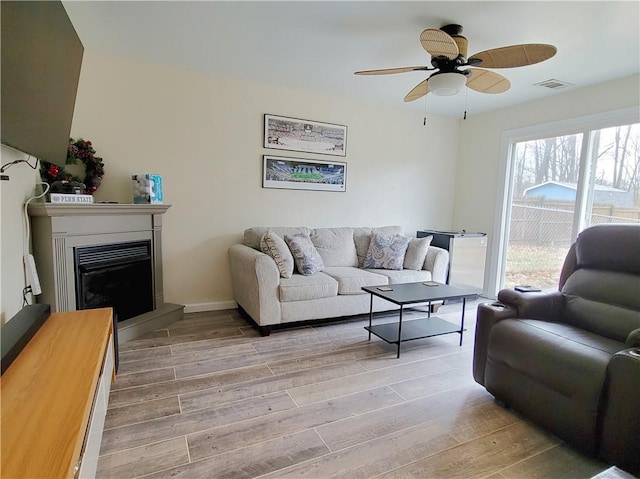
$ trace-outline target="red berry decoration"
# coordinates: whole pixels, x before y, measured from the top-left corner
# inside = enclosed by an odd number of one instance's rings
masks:
[[[95,156],[96,151],[92,146],[92,142],[81,139],[74,140],[70,137],[67,152],[66,164],[77,164],[79,160],[85,165],[85,176],[83,179],[69,173],[59,166],[42,161],[41,163],[40,172],[42,179],[49,184],[59,181],[67,181],[80,183],[84,184],[84,189],[86,194],[93,194],[101,184],[104,173],[104,164],[101,157]]]

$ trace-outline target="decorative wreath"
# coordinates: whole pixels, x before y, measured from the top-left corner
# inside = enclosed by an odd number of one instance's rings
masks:
[[[85,175],[84,179],[70,173],[60,166],[42,161],[40,168],[41,177],[46,182],[50,184],[60,181],[70,183],[76,182],[84,184],[84,189],[86,194],[93,194],[101,184],[104,173],[104,164],[101,157],[95,156],[96,151],[92,146],[92,142],[81,139],[74,140],[70,137],[67,151],[66,164],[77,164],[79,160],[85,165]]]

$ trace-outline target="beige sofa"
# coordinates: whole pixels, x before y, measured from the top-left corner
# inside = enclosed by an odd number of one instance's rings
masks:
[[[402,235],[402,228],[397,225],[377,228],[365,227],[348,227],[311,229],[306,227],[256,227],[245,230],[243,243],[233,245],[229,251],[234,297],[240,309],[254,321],[264,335],[268,335],[273,325],[328,318],[337,318],[368,313],[370,308],[370,295],[362,291],[361,287],[424,281],[445,282],[449,263],[449,255],[446,250],[432,246],[428,247],[424,261],[418,261],[422,268],[389,270],[363,267],[373,234]],[[324,265],[321,271],[307,276],[295,272],[289,278],[283,277],[274,258],[262,252],[260,242],[268,230],[283,238],[301,234],[308,235],[320,256]],[[394,310],[394,305],[378,298],[374,298],[373,311]]]

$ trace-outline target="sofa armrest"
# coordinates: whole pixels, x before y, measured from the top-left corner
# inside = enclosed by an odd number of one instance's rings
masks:
[[[549,320],[550,321],[559,320],[563,313],[565,297],[560,291],[548,292],[520,292],[513,289],[504,289],[498,292],[498,301],[515,309],[516,313],[514,317]]]
[[[514,307],[497,302],[492,303],[482,303],[478,305],[474,345],[473,368],[473,374],[475,381],[484,386],[488,342],[491,330],[494,325],[499,321],[517,316],[517,311]]]
[[[229,253],[234,299],[258,325],[263,326],[281,323],[281,313],[279,297],[280,273],[274,260],[266,254],[242,244],[235,244],[230,248]]]
[[[444,249],[430,245],[427,251],[427,255],[423,266],[423,270],[431,271],[432,275],[432,280],[441,283],[446,283],[449,264],[449,252]]]
[[[619,467],[635,475],[640,475],[640,409],[640,386],[640,348],[629,348],[614,354],[608,365],[603,388],[603,392],[601,400],[602,408],[599,425],[601,430],[600,455],[602,459]]]

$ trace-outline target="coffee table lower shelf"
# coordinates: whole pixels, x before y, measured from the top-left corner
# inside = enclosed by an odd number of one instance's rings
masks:
[[[452,333],[462,333],[461,327],[437,317],[433,317],[404,321],[402,327],[400,342],[403,342]],[[390,344],[398,344],[398,322],[375,325],[363,328]]]

